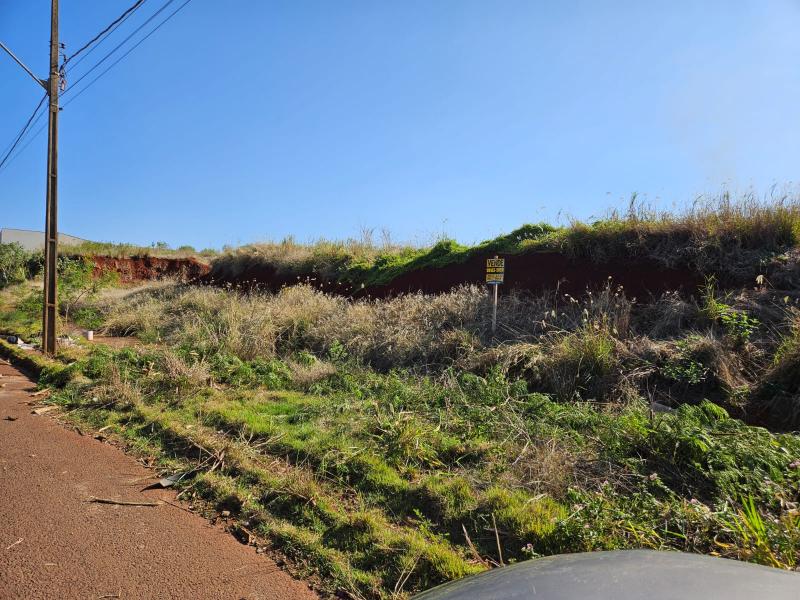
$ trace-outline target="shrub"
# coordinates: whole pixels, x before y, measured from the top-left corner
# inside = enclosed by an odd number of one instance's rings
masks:
[[[119,280],[118,274],[113,271],[106,271],[98,275],[94,274],[94,266],[92,262],[84,257],[60,257],[58,268],[58,297],[59,309],[63,312],[65,321],[69,322],[71,312],[78,308],[81,304],[95,299],[101,289],[111,286]],[[92,317],[84,309],[83,317],[91,321]]]
[[[663,376],[673,381],[690,385],[697,385],[705,381],[709,370],[701,361],[696,358],[693,351],[692,341],[698,338],[680,340],[676,344],[677,353],[669,358],[665,364],[661,367],[660,371]]]
[[[15,283],[21,283],[27,279],[32,275],[30,265],[32,258],[32,254],[25,251],[21,245],[17,243],[0,244],[0,289]]]
[[[713,277],[708,279],[703,294],[703,314],[713,323],[718,323],[722,325],[726,333],[735,344],[742,345],[747,342],[752,334],[758,327],[760,323],[756,318],[750,316],[744,311],[739,311],[718,299],[715,292],[715,281]]]

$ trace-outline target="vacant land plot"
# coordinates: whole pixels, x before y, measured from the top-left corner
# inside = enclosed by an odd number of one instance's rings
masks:
[[[726,261],[726,269],[754,276],[735,290],[722,291],[710,276],[696,288],[636,301],[612,280],[602,289],[572,295],[556,292],[506,295],[500,303],[497,333],[489,331],[491,306],[484,288],[466,286],[438,295],[410,294],[382,300],[354,300],[299,284],[274,293],[174,284],[112,295],[89,294],[69,310],[76,318],[112,335],[138,337],[138,345],[118,349],[81,345],[63,351],[57,361],[34,364],[41,385],[54,388],[49,398],[75,418],[120,437],[133,451],[154,457],[165,472],[183,472],[183,492],[239,517],[242,529],[287,554],[298,572],[320,574],[331,590],[357,598],[401,598],[437,583],[510,562],[552,553],[631,547],[675,549],[719,555],[789,569],[800,565],[800,436],[800,332],[799,290],[791,282],[798,228],[796,207],[778,207],[771,212],[739,209],[692,220],[690,242],[663,221],[620,229],[583,246],[659,248],[670,239],[679,253]],[[36,296],[28,287],[6,289],[5,328],[36,328]],[[756,277],[765,260],[781,265],[787,279]]]

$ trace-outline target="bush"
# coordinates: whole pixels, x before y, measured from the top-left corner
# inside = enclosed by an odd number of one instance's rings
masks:
[[[711,322],[721,324],[729,338],[737,345],[744,345],[748,340],[761,323],[755,318],[750,316],[744,311],[739,311],[717,298],[715,290],[715,280],[712,276],[707,281],[703,296],[703,313]]]
[[[21,283],[27,279],[32,275],[31,270],[33,254],[26,252],[20,244],[16,243],[9,244],[0,244],[0,289],[12,284]]]
[[[665,364],[660,369],[661,374],[668,379],[678,383],[684,383],[690,385],[697,385],[705,381],[709,370],[701,361],[697,359],[694,353],[692,343],[693,339],[685,339],[677,342],[676,347],[677,353],[669,358]]]

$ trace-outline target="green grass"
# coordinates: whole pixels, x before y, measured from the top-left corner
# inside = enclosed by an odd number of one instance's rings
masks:
[[[288,557],[298,576],[317,575],[329,592],[371,599],[403,599],[420,590],[498,565],[556,553],[622,548],[672,549],[718,555],[789,569],[800,562],[800,436],[790,432],[800,424],[797,298],[763,289],[754,291],[750,280],[739,292],[721,292],[710,285],[692,298],[669,294],[646,305],[626,299],[623,290],[611,288],[577,298],[556,294],[504,296],[499,309],[500,334],[492,335],[487,326],[489,308],[484,290],[466,287],[443,295],[355,301],[297,286],[271,294],[175,285],[78,301],[72,314],[87,327],[139,337],[143,344],[118,350],[81,344],[51,361],[0,343],[0,352],[26,364],[69,418],[107,431],[167,472],[188,472],[181,493],[217,511],[232,511],[234,529],[246,530]],[[367,244],[268,247],[270,261],[285,268],[310,264],[377,283],[411,269],[450,264],[481,252],[506,253],[552,249],[601,261],[621,254],[691,257],[698,269],[727,260],[739,272],[760,268],[762,258],[795,243],[792,207],[752,207],[715,214],[696,212],[680,220],[639,213],[559,230],[533,227],[471,249],[445,242],[430,250],[393,248],[382,255]],[[3,289],[0,325],[14,331],[31,331],[38,325],[37,293],[25,284]]]
[[[99,347],[82,357],[72,369],[89,377],[46,380],[60,389],[53,399],[96,425],[109,424],[136,449],[159,457],[169,469],[202,468],[185,483],[193,493],[236,515],[252,529],[314,573],[356,597],[392,598],[485,569],[487,564],[520,560],[537,555],[607,548],[652,547],[716,553],[784,567],[795,566],[800,548],[800,522],[786,507],[797,501],[800,470],[790,466],[800,453],[800,438],[746,426],[711,403],[683,407],[675,413],[651,419],[641,403],[609,410],[600,405],[558,402],[496,372],[488,377],[452,372],[454,379],[424,378],[405,372],[383,374],[343,363],[335,374],[303,391],[289,377],[278,390],[256,382],[211,388],[185,374],[197,356],[156,348],[113,351]],[[567,485],[545,484],[541,464],[557,459],[550,468],[569,477]],[[762,518],[757,539],[750,529],[757,513]],[[612,465],[611,471],[597,470],[597,465]]]
[[[163,243],[154,243],[149,246],[140,246],[135,244],[87,241],[76,245],[63,246],[60,251],[67,256],[106,256],[120,258],[143,257],[176,258],[191,258],[210,259],[220,253],[214,249],[204,249],[199,251],[190,246],[181,246],[177,248],[171,248]]]

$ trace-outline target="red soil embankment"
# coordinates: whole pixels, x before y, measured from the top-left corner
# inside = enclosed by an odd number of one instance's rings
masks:
[[[98,275],[104,272],[112,271],[118,273],[123,283],[170,278],[186,281],[194,280],[202,277],[208,273],[210,269],[208,265],[193,258],[164,258],[147,256],[118,258],[105,256],[90,256],[94,264],[94,274]]]
[[[309,273],[300,275],[287,273],[279,273],[274,266],[262,263],[256,263],[248,266],[235,276],[222,274],[213,275],[210,273],[202,277],[199,282],[204,284],[220,286],[233,286],[248,289],[254,288],[274,292],[278,292],[281,288],[299,284],[307,284],[321,291],[328,293],[347,296],[353,293],[354,287],[351,283],[326,280],[317,274]]]
[[[609,283],[622,286],[628,296],[642,297],[674,290],[694,291],[704,282],[701,275],[688,269],[667,268],[653,260],[614,261],[598,264],[586,259],[572,259],[562,254],[550,252],[500,255],[506,262],[505,284],[500,287],[501,293],[513,290],[536,292],[557,288],[563,292],[575,295],[583,293],[587,289],[597,289]],[[276,291],[283,287],[300,283],[306,283],[324,292],[361,297],[365,296],[383,298],[400,294],[421,292],[431,294],[442,293],[464,284],[480,284],[484,283],[486,259],[495,255],[475,255],[463,263],[455,263],[442,267],[426,267],[404,273],[385,285],[362,287],[343,282],[325,280],[314,274],[292,274],[278,273],[272,265],[254,263],[237,276],[229,278],[222,276],[212,280],[208,276],[203,278],[204,282],[216,285],[230,285],[259,288]]]
[[[642,297],[674,290],[694,291],[704,281],[700,275],[689,270],[668,268],[653,261],[637,260],[628,262],[616,261],[599,264],[586,260],[571,259],[562,254],[549,252],[520,254],[498,255],[505,260],[505,282],[500,291],[520,290],[537,293],[549,289],[558,289],[562,292],[577,295],[589,289],[595,289],[610,283],[615,286],[622,286],[628,296]],[[375,297],[384,297],[408,292],[441,293],[463,284],[480,284],[484,281],[486,260],[495,255],[473,256],[463,263],[452,264],[442,268],[425,268],[405,273],[386,285],[368,288],[358,293]]]

